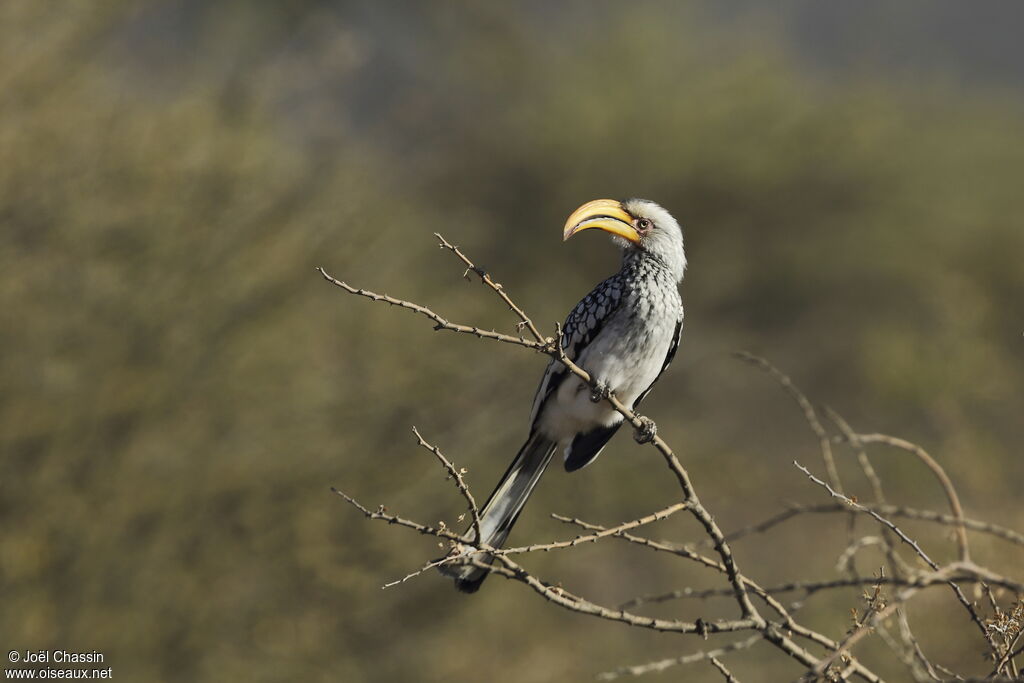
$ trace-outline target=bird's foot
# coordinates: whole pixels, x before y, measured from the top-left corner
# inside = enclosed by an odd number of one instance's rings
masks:
[[[640,444],[645,444],[653,441],[657,433],[657,427],[653,420],[644,416],[639,417],[642,426],[636,428],[634,434],[635,441]]]
[[[605,381],[601,380],[597,380],[592,388],[590,399],[593,403],[598,403],[608,398],[611,393],[611,389]]]

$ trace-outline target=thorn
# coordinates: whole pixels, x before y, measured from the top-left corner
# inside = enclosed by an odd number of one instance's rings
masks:
[[[706,641],[708,640],[708,627],[706,623],[702,618],[698,618],[695,623],[697,630],[698,634]]]

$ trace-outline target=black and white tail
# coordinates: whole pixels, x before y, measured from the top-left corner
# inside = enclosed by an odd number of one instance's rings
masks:
[[[480,528],[484,543],[498,549],[503,545],[520,513],[551,459],[557,444],[534,431],[522,447],[480,513]],[[443,573],[455,579],[455,585],[458,590],[469,593],[477,591],[489,573],[484,569],[468,565],[441,567]],[[478,555],[480,560],[488,563],[494,560],[492,555]],[[471,530],[468,537],[475,539],[475,533]]]

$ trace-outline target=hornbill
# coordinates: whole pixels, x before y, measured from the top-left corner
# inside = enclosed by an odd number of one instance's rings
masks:
[[[566,356],[589,373],[598,387],[593,390],[556,359],[550,360],[533,401],[529,436],[479,514],[482,542],[493,548],[501,547],[555,451],[561,451],[566,471],[575,471],[593,462],[624,420],[604,399],[609,391],[630,409],[638,406],[670,363],[678,348],[683,322],[683,310],[678,288],[686,267],[682,231],[676,220],[663,207],[644,199],[611,200],[601,199],[585,203],[570,215],[563,229],[564,241],[584,230],[596,228],[611,233],[623,252],[620,271],[599,284],[574,307],[563,324],[561,341]],[[489,572],[481,566],[454,563],[442,565],[440,571],[453,578],[459,591],[476,592]],[[653,438],[653,423],[649,422],[638,438]],[[461,545],[452,555],[463,555],[473,550]],[[494,560],[489,555],[478,553],[474,556],[487,563]],[[476,541],[476,533],[469,531],[470,540]]]

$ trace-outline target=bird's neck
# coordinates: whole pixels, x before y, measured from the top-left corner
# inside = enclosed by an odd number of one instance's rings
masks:
[[[621,272],[636,277],[655,277],[666,274],[671,274],[671,269],[664,259],[653,253],[639,248],[629,248],[624,250],[621,268]]]
[[[682,281],[686,266],[685,256],[680,245],[678,252],[665,253],[633,247],[626,248],[623,253],[622,271],[649,277],[658,277],[667,276],[677,284]]]

